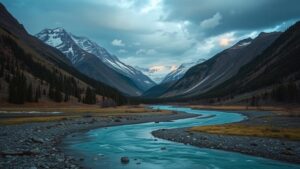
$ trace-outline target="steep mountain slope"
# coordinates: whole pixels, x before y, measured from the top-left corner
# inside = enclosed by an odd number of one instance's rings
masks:
[[[234,95],[246,92],[254,91],[260,89],[268,87],[273,87],[279,84],[296,83],[300,80],[300,56],[299,58],[300,50],[300,22],[297,22],[286,31],[278,38],[262,53],[250,62],[242,67],[238,73],[234,76],[225,82],[221,84],[212,90],[197,97],[222,97],[228,95]],[[288,94],[293,94],[297,95],[297,93],[290,93],[294,91],[290,89],[288,90]]]
[[[274,32],[272,33],[262,33],[254,39],[249,38],[241,41],[237,43],[231,47],[219,53],[210,59],[189,69],[182,78],[173,85],[164,93],[162,97],[172,97],[177,96],[190,97],[204,93],[208,91],[232,77],[236,74],[242,66],[248,63],[258,55],[270,45],[280,34],[279,32]]]
[[[178,80],[183,77],[187,70],[193,66],[201,63],[207,60],[205,59],[200,59],[196,62],[184,63],[182,64],[176,69],[172,71],[168,74],[165,77],[162,81],[161,83],[165,83],[173,81],[173,82]]]
[[[82,63],[87,53],[95,56],[95,60],[98,59],[102,61],[106,65],[110,68],[119,73],[127,77],[137,85],[137,87],[143,91],[151,87],[155,84],[152,80],[141,72],[128,65],[125,64],[119,60],[116,56],[112,55],[105,49],[101,47],[96,43],[84,37],[79,37],[67,32],[62,28],[57,28],[55,29],[46,29],[35,35],[40,39],[47,44],[56,48],[63,52],[70,60],[74,65],[78,65]]]
[[[79,37],[71,34],[72,39],[74,40],[79,47],[87,52],[96,56],[104,63],[108,66],[112,68],[122,74],[130,78],[137,84],[137,86],[143,90],[146,90],[155,85],[155,84],[149,77],[145,75],[140,71],[136,69],[131,66],[127,65],[119,60],[117,56],[111,54],[104,48],[100,46],[96,43],[84,37]]]
[[[160,96],[166,92],[168,88],[169,88],[175,83],[177,82],[175,81],[170,81],[162,83],[161,83],[154,86],[148,90],[143,93],[142,96],[142,97],[149,98],[156,98]]]
[[[16,91],[22,91],[21,88],[11,88],[14,82],[14,86],[21,87],[17,82],[21,80],[26,83],[21,84],[26,85],[31,89],[26,92],[39,89],[44,91],[42,95],[51,97],[52,90],[56,96],[54,97],[64,95],[66,101],[70,95],[76,97],[81,101],[81,96],[86,88],[93,88],[97,93],[115,100],[120,103],[126,101],[126,98],[117,90],[84,75],[75,69],[72,64],[60,51],[45,44],[33,36],[29,35],[21,24],[8,12],[4,6],[0,2],[0,44],[1,74],[0,78],[1,86],[0,93],[2,99],[8,97],[8,91],[16,94]]]
[[[60,50],[72,63],[78,70],[90,77],[100,81],[116,88],[126,94],[133,96],[137,96],[141,94],[143,90],[139,88],[136,84],[131,78],[124,75],[120,73],[103,62],[98,57],[93,54],[86,52],[83,48],[90,51],[92,50],[83,45],[87,44],[79,40],[79,38],[67,33],[64,29],[60,28],[54,29],[46,29],[36,35],[38,38],[47,44]]]

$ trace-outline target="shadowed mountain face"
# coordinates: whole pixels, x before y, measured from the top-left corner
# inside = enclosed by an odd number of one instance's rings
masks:
[[[191,68],[186,72],[184,76],[169,88],[161,97],[173,97],[177,96],[190,97],[198,95],[206,92],[210,90],[229,79],[238,73],[239,69],[244,65],[248,63],[252,60],[269,46],[281,33],[276,32],[271,33],[261,33],[257,38],[253,39],[250,38],[242,40],[233,46],[221,52],[210,59]]]
[[[62,53],[55,49],[51,48],[49,48],[49,46],[42,43],[36,38],[28,34],[26,30],[24,29],[23,25],[18,22],[6,9],[1,3],[0,6],[0,15],[1,19],[0,22],[1,28],[9,32],[15,36],[21,39],[25,42],[32,48],[36,50],[36,52],[40,53],[43,57],[49,60],[54,61],[60,62],[60,61],[66,64],[71,65],[71,63]]]
[[[220,97],[232,94],[234,95],[237,94],[254,91],[268,87],[273,87],[279,84],[291,83],[296,83],[300,78],[300,56],[299,58],[300,50],[300,22],[297,22],[286,31],[279,36],[270,46],[259,55],[253,59],[247,64],[243,66],[237,74],[228,80],[202,96],[201,95],[198,97]]]
[[[171,87],[175,82],[176,84],[176,80],[174,81],[170,81],[162,83],[159,84],[154,86],[148,90],[143,93],[142,97],[149,98],[155,98],[160,96],[165,93],[167,89]]]
[[[125,93],[132,96],[136,96],[140,95],[143,91],[153,86],[154,82],[146,76],[140,72],[129,66],[123,63],[115,56],[110,54],[106,50],[95,43],[86,38],[73,35],[67,32],[62,28],[58,28],[54,29],[46,29],[35,35],[41,40],[47,44],[60,50],[72,63],[77,69],[89,76],[105,83],[116,88]]]

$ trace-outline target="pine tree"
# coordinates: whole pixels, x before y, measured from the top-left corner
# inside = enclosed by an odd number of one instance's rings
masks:
[[[54,100],[55,96],[55,93],[52,85],[50,83],[48,95],[50,99]]]
[[[251,104],[250,102],[251,106],[256,106],[257,104],[257,100],[255,96],[252,96],[251,100]]]
[[[35,100],[35,102],[39,102],[39,97],[36,91],[35,96],[34,102]]]
[[[5,76],[5,80],[7,83],[11,83],[9,82],[11,81],[9,73],[6,73]]]
[[[57,88],[55,91],[55,96],[54,101],[59,102],[61,102],[63,98],[63,97],[61,93]]]
[[[85,96],[84,101],[84,103],[89,104],[95,104],[96,102],[96,96],[94,91],[88,87],[87,87]]]
[[[26,94],[27,96],[27,100],[28,102],[32,102],[33,100],[32,92],[33,94],[32,88],[32,84],[29,84],[28,87]]]
[[[69,101],[69,95],[67,94],[65,94],[64,101],[65,102]]]
[[[272,98],[276,100],[276,101],[283,102],[284,102],[286,98],[285,97],[286,92],[285,92],[286,90],[284,85],[282,84],[280,84],[280,85],[274,88],[272,92]]]
[[[0,78],[4,76],[4,65],[1,65],[0,70]]]
[[[287,98],[288,96],[287,100],[290,102],[292,102],[296,101],[296,100],[298,96],[298,90],[297,86],[294,82],[290,82],[287,86]]]
[[[25,101],[27,97],[26,96],[27,90],[26,79],[23,73],[17,72],[15,76],[13,76],[13,77],[9,84],[9,102],[17,104],[23,104]]]
[[[36,89],[35,96],[35,100],[34,98],[35,102],[38,102],[40,97],[41,97],[41,90],[40,86]]]

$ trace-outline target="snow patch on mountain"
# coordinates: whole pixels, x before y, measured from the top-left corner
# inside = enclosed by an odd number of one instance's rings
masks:
[[[154,82],[140,71],[120,61],[116,56],[111,54],[104,48],[100,46],[96,43],[92,41],[85,37],[79,37],[67,32],[62,28],[56,28],[54,29],[45,29],[36,35],[36,37],[43,41],[47,44],[58,49],[68,57],[73,64],[77,64],[84,59],[85,53],[81,53],[84,51],[88,53],[92,54],[99,59],[108,66],[118,72],[132,79],[141,89],[146,90],[150,88],[156,84]]]
[[[245,42],[239,45],[240,46],[247,46],[251,44],[251,42]]]
[[[103,62],[110,67],[122,74],[133,79],[135,82],[145,89],[147,89],[155,85],[155,83],[148,77],[141,72],[142,71],[137,70],[131,66],[127,65],[119,60],[116,56],[111,54],[104,48],[100,46],[96,43],[84,37],[80,37],[72,35],[71,36],[72,38],[80,48],[91,54],[92,54],[99,58]],[[147,81],[148,83],[144,82]]]

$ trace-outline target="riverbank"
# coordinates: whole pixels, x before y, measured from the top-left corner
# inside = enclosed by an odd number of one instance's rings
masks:
[[[0,143],[1,147],[0,152],[0,168],[6,168],[10,169],[21,168],[28,168],[32,169],[43,168],[54,168],[58,169],[69,168],[83,168],[78,165],[82,159],[78,159],[75,157],[66,155],[59,148],[62,138],[69,134],[86,131],[91,129],[111,126],[152,122],[156,122],[167,121],[185,118],[196,117],[192,114],[173,112],[155,111],[145,113],[141,112],[132,112],[123,114],[120,112],[116,114],[113,113],[109,114],[101,114],[99,115],[91,113],[81,113],[79,117],[72,117],[74,116],[67,117],[63,116],[53,121],[33,123],[27,120],[25,124],[11,125],[4,125],[0,126]],[[44,114],[41,116],[49,116]]]
[[[300,164],[300,144],[299,140],[294,140],[286,136],[276,138],[251,136],[243,130],[239,131],[241,135],[232,134],[221,130],[222,128],[217,126],[213,126],[210,129],[209,126],[204,129],[200,127],[175,129],[164,129],[151,132],[156,137],[186,144],[194,145],[194,146],[207,148],[218,149],[237,152],[257,156],[288,162],[296,163]],[[274,112],[263,111],[261,112],[250,110],[236,110],[229,111],[226,109],[222,111],[241,113],[249,118],[245,120],[237,123],[231,123],[232,126],[243,126],[256,128],[269,127],[276,129],[269,132],[277,132],[278,129],[300,129],[300,123],[299,125],[300,117],[298,116],[292,116],[282,111]],[[199,107],[195,107],[193,108],[202,109]],[[215,127],[219,127],[217,131]],[[225,125],[219,125],[223,127]],[[196,130],[201,129],[203,130]]]

